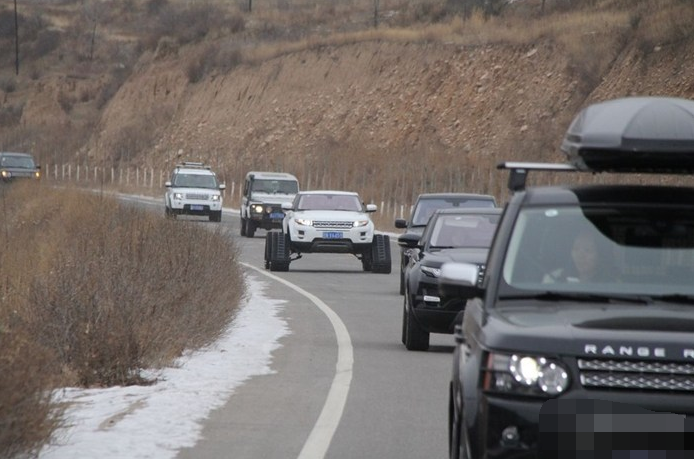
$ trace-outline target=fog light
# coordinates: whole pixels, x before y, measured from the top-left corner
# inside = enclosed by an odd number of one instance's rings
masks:
[[[509,426],[502,431],[501,438],[501,445],[506,448],[513,448],[518,446],[520,442],[520,437],[516,426]]]

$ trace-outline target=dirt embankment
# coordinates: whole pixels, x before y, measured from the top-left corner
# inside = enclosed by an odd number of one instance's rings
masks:
[[[326,46],[289,54],[256,64],[243,64],[226,73],[211,73],[191,84],[186,67],[200,49],[182,48],[165,56],[144,55],[131,76],[104,109],[92,139],[82,153],[88,158],[121,161],[163,169],[180,160],[192,158],[208,161],[223,172],[228,180],[239,180],[248,169],[285,170],[297,174],[305,185],[357,188],[372,198],[382,199],[393,193],[404,199],[418,192],[448,189],[454,183],[474,191],[505,194],[504,179],[495,176],[494,165],[503,160],[562,160],[558,147],[562,134],[577,111],[590,101],[630,95],[664,95],[694,98],[694,42],[677,44],[676,48],[661,47],[646,51],[626,45],[594,87],[586,89],[562,49],[548,42],[525,47],[500,45],[468,47],[443,44],[408,44],[377,41],[337,46]],[[26,119],[56,106],[39,101],[51,91],[45,89],[26,104],[42,110],[25,110]],[[338,169],[339,180],[324,181]]]

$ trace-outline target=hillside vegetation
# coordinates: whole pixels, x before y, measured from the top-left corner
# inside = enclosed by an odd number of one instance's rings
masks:
[[[181,159],[200,159],[212,164],[227,182],[239,181],[247,170],[283,170],[297,174],[305,188],[348,188],[360,192],[367,200],[409,203],[419,192],[458,189],[496,194],[503,201],[506,181],[493,167],[501,160],[561,160],[557,146],[566,127],[577,111],[591,101],[630,95],[692,96],[694,4],[685,0],[520,0],[507,5],[497,0],[495,14],[485,14],[476,0],[356,0],[337,2],[326,0],[281,0],[256,3],[249,13],[248,2],[179,2],[172,0],[81,2],[63,0],[51,3],[31,2],[22,9],[25,57],[18,76],[11,74],[11,56],[3,55],[0,147],[36,151],[44,164],[78,161],[85,164],[128,164],[167,169]],[[9,49],[10,33],[2,32],[3,49]]]

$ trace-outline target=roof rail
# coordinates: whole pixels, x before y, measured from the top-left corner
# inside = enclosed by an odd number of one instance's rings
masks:
[[[581,171],[574,166],[569,164],[555,163],[542,163],[520,162],[502,162],[497,165],[497,169],[506,169],[510,170],[510,173],[508,181],[508,187],[512,192],[525,190],[528,172],[532,170],[539,171],[566,172],[577,172]]]
[[[211,169],[211,167],[206,165],[202,162],[183,161],[182,163],[177,164],[176,168],[177,167],[197,168],[204,169]]]

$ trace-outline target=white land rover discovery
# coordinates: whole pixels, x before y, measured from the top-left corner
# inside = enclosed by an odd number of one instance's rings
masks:
[[[240,229],[241,235],[252,238],[258,228],[268,230],[281,228],[284,215],[281,204],[292,202],[299,189],[298,179],[293,175],[288,173],[252,171],[246,174],[243,187],[243,193],[240,211],[241,222]]]
[[[271,231],[266,234],[265,257],[265,267],[273,271],[288,271],[290,262],[302,257],[302,253],[346,253],[355,255],[362,263],[363,270],[387,274],[391,272],[390,242],[387,235],[375,234],[374,225],[369,214],[377,210],[377,206],[373,204],[364,205],[357,193],[341,191],[305,191],[297,194],[293,202],[281,205],[285,213],[281,231]]]
[[[219,183],[216,174],[207,166],[200,162],[184,162],[176,166],[169,181],[165,182],[166,189],[165,198],[165,215],[169,218],[174,218],[178,215],[187,215],[208,216],[210,221],[220,222],[222,213],[222,197],[221,190],[225,190],[225,185]]]

